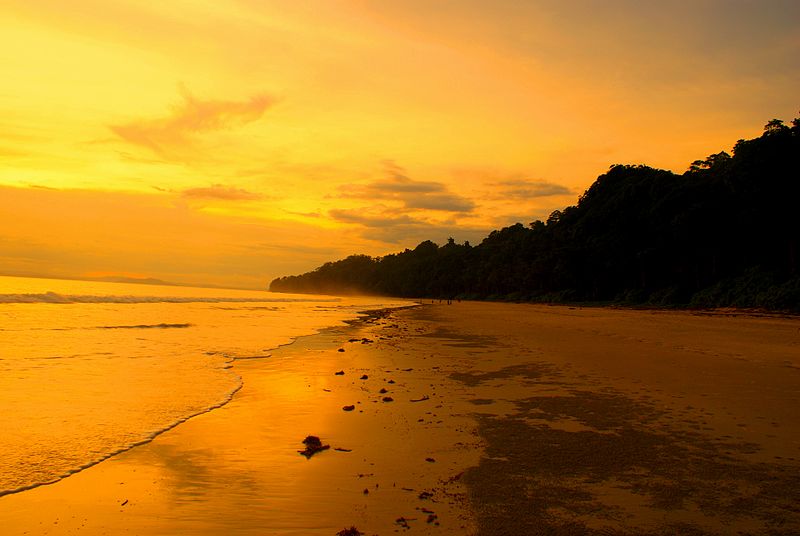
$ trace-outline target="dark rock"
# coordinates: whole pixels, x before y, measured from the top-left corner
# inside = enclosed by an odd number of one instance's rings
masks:
[[[436,461],[434,458],[428,457],[425,460],[426,462],[433,463]]]
[[[344,348],[340,348],[336,351],[341,352],[345,352]]]
[[[349,527],[351,528],[347,528],[340,530],[342,531],[337,532],[336,536],[362,536],[365,534],[361,532],[355,527],[353,526]]]
[[[321,446],[322,444],[320,437],[308,435],[302,442],[302,443],[307,445],[308,446]]]
[[[323,445],[320,438],[316,436],[307,436],[302,443],[306,445],[306,449],[298,452],[303,455],[308,459],[309,459],[315,454],[321,451],[329,449],[331,445]]]
[[[368,375],[365,374],[360,377],[361,380],[367,380],[369,378]]]
[[[384,394],[388,392],[387,389],[383,388],[381,389],[380,389],[379,393]]]
[[[388,396],[384,397],[382,399],[383,402],[393,402],[393,398]]]
[[[342,407],[343,411],[349,412],[354,410],[355,409],[355,405],[346,405]]]
[[[335,375],[343,375],[346,373],[342,370],[341,370],[337,372],[335,372]]]

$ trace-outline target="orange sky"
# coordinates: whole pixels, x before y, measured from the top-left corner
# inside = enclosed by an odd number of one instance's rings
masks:
[[[0,23],[0,273],[75,277],[116,274],[255,288],[282,274],[301,272],[351,253],[382,254],[413,246],[424,238],[478,241],[487,231],[518,221],[526,223],[573,202],[612,163],[643,163],[682,172],[692,160],[731,147],[737,139],[757,136],[767,119],[796,117],[800,86],[800,5],[796,1],[700,0],[693,2],[451,0],[353,1],[175,0],[164,2],[121,0],[5,0]]]

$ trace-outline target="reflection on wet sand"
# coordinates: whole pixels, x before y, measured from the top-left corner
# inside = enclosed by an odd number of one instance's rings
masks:
[[[800,426],[794,417],[800,384],[798,369],[785,365],[800,342],[797,319],[694,316],[690,314],[464,303],[407,310],[304,338],[266,358],[235,362],[245,384],[229,405],[188,422],[146,444],[54,485],[0,499],[0,521],[14,533],[43,534],[226,534],[331,535],[352,524],[367,534],[389,534],[413,528],[415,534],[726,534],[733,530],[788,534],[798,528]],[[332,447],[307,459],[299,454],[305,436],[316,435]]]

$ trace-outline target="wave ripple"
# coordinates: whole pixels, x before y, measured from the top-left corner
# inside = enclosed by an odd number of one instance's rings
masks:
[[[150,303],[260,303],[322,301],[335,302],[342,301],[338,298],[323,299],[285,298],[262,298],[226,297],[195,297],[161,296],[108,295],[68,295],[52,292],[40,293],[0,294],[0,303],[44,303],[59,304],[92,303],[135,304]]]

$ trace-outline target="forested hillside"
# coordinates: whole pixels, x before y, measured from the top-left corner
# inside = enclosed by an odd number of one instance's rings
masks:
[[[441,246],[426,240],[412,250],[377,258],[359,255],[326,264],[309,273],[275,279],[270,286],[271,291],[321,293],[359,292],[404,297],[526,300],[556,302],[610,302],[654,305],[759,307],[800,310],[800,284],[798,240],[800,228],[800,119],[794,119],[789,127],[779,120],[770,120],[760,138],[736,142],[732,156],[723,151],[692,163],[687,172],[678,174],[641,165],[615,165],[597,179],[575,205],[552,213],[546,221],[518,224],[491,232],[479,245],[459,244],[452,240]]]

